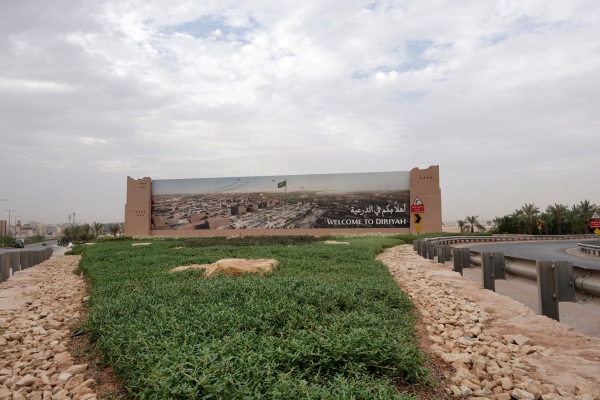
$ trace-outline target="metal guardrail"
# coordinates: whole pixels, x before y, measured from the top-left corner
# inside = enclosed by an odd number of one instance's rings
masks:
[[[413,242],[414,249],[425,258],[433,260],[436,255],[439,263],[452,260],[454,265],[454,271],[461,273],[463,268],[472,268],[473,264],[482,266],[482,281],[485,289],[495,290],[495,279],[506,279],[506,273],[532,280],[537,281],[539,302],[542,314],[558,320],[558,305],[559,301],[575,302],[575,290],[591,297],[600,297],[600,270],[593,270],[578,266],[574,266],[572,261],[557,261],[535,260],[509,256],[504,256],[503,252],[474,252],[465,247],[457,248],[452,248],[452,244],[466,243],[547,240],[564,240],[594,237],[594,235],[577,235],[543,236],[478,236],[472,237],[464,236],[418,239]],[[583,244],[592,247],[600,248],[599,246]]]
[[[583,253],[589,254],[597,256],[600,256],[600,245],[594,245],[582,243],[577,243],[578,246]]]
[[[586,235],[508,235],[486,236],[450,236],[434,238],[426,238],[420,240],[431,241],[440,244],[444,244],[488,242],[502,242],[525,241],[559,240],[572,240],[579,239],[596,238],[596,235],[592,234]]]
[[[50,258],[53,252],[52,248],[45,249],[34,251],[17,251],[0,254],[0,283],[6,281],[11,275],[11,269],[13,274],[16,272],[29,268],[41,263]]]

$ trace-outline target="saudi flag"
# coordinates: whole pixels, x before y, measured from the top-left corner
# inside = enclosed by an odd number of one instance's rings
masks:
[[[284,181],[279,183],[278,184],[278,188],[286,187],[286,181]]]

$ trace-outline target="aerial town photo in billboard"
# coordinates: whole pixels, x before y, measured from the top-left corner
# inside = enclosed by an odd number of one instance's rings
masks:
[[[243,229],[300,229],[323,228],[409,228],[410,172],[380,172],[375,173],[326,174],[312,175],[245,177],[156,180],[152,180],[152,230]]]

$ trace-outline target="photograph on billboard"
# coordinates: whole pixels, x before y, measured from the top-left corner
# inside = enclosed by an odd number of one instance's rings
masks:
[[[410,196],[410,172],[380,172],[376,173],[360,173],[243,177],[152,180],[152,230],[183,230],[276,229],[355,228],[409,228]]]

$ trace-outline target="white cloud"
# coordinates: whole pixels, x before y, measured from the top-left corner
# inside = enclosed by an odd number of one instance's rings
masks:
[[[76,169],[87,175],[80,190],[97,190],[97,180],[106,185],[102,190],[117,192],[115,203],[91,199],[84,206],[100,214],[92,219],[121,219],[126,174],[160,178],[285,173],[351,172],[407,169],[441,164],[445,218],[479,214],[483,219],[510,211],[524,202],[574,202],[585,197],[600,201],[584,182],[573,187],[573,176],[584,175],[597,156],[592,143],[597,142],[600,53],[600,12],[592,0],[522,2],[509,0],[485,2],[417,1],[274,2],[112,1],[97,3],[74,1],[63,7],[33,0],[7,6],[0,15],[0,134],[4,146],[18,149],[0,161],[3,168],[20,159],[50,170]],[[465,187],[478,191],[492,183],[518,191],[511,199],[489,193],[466,198]],[[555,190],[568,179],[569,192]],[[18,199],[22,192],[14,190],[9,196]]]

